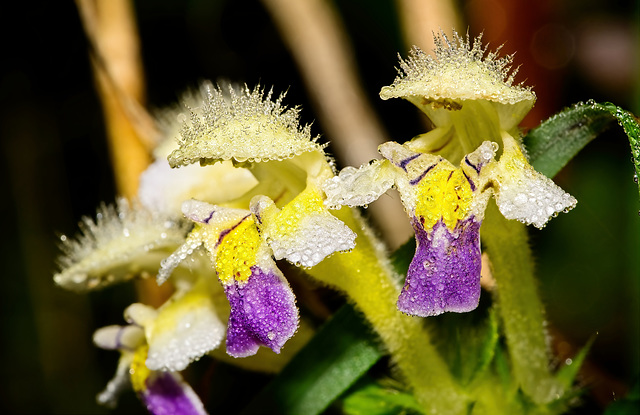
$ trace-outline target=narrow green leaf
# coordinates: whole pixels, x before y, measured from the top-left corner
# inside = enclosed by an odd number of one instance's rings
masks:
[[[438,349],[447,362],[453,374],[462,386],[467,386],[484,373],[493,359],[499,336],[498,325],[498,320],[495,309],[487,307],[488,296],[483,296],[477,310],[472,313],[448,313],[437,317],[437,323],[431,327],[437,333],[434,337],[438,339]]]
[[[358,379],[383,355],[376,343],[369,327],[351,306],[346,305],[341,308],[318,332],[305,348],[299,352],[275,379],[262,391],[254,399],[245,409],[244,413],[257,414],[299,414],[310,415],[320,413],[332,402]]]
[[[501,389],[506,391],[511,389],[512,390],[516,390],[513,385],[515,385],[513,377],[506,350],[502,346],[498,346],[495,351],[495,354],[493,362],[493,367],[499,381],[502,387]]]
[[[425,413],[412,395],[394,388],[384,387],[370,380],[351,393],[344,399],[342,409],[346,415],[378,415],[401,414],[408,415]]]
[[[603,111],[590,105],[580,103],[553,116],[531,131],[524,138],[524,143],[529,154],[530,160],[535,169],[549,177],[553,177],[587,144],[612,125],[614,120],[607,111]]]
[[[630,142],[636,176],[640,176],[640,126],[636,117],[632,114],[610,103],[597,103],[592,100],[585,103],[580,103],[557,114],[545,121],[538,127],[530,131],[523,139],[532,164],[536,169],[549,177],[553,177],[588,143],[612,125],[615,120],[622,127]]]
[[[595,339],[594,335],[587,343],[571,360],[570,364],[566,364],[558,370],[556,377],[564,387],[565,390],[570,390],[581,367]]]

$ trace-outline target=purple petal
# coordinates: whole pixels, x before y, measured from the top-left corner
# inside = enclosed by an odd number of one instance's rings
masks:
[[[480,223],[471,218],[458,222],[453,231],[448,230],[441,219],[428,233],[419,221],[414,220],[417,246],[415,255],[408,270],[406,281],[397,303],[399,310],[407,314],[425,317],[438,315],[447,312],[466,312],[477,308],[480,296],[481,254],[479,236]]]
[[[146,388],[140,395],[149,412],[154,415],[170,415],[174,414],[195,415],[201,415],[207,413],[198,397],[188,384],[187,384],[177,375],[171,372],[156,372],[146,381]]]
[[[266,270],[254,265],[251,269],[251,275],[246,283],[242,284],[235,281],[224,288],[231,307],[231,312],[228,324],[226,345],[228,354],[235,357],[244,357],[255,354],[261,345],[267,346],[277,353],[288,339],[295,333],[298,325],[298,312],[295,302],[295,298],[287,282],[275,266],[270,270]]]

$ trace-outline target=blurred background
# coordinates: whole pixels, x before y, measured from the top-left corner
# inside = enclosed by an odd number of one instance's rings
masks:
[[[378,98],[380,88],[394,81],[399,52],[404,57],[412,43],[429,50],[432,30],[456,28],[473,36],[482,32],[491,49],[503,44],[502,53],[515,53],[514,66],[522,65],[517,79],[533,87],[539,100],[522,127],[530,128],[570,104],[589,99],[612,102],[638,114],[640,110],[639,6],[634,0],[489,0],[447,1],[335,0],[331,1],[239,0],[139,0],[132,2],[133,33],[139,33],[142,74],[135,89],[136,99],[151,111],[175,103],[181,92],[205,79],[223,79],[275,87],[277,93],[288,90],[286,104],[303,106],[302,122],[313,123],[313,132],[334,143],[330,149],[342,165],[358,165],[375,156],[376,143],[391,139],[402,142],[426,130],[425,121],[411,104],[401,101],[383,101]],[[128,193],[115,179],[101,97],[98,93],[89,50],[93,49],[93,65],[99,69],[99,45],[88,40],[75,2],[34,0],[30,2],[3,2],[0,6],[2,45],[0,75],[0,116],[2,201],[2,258],[0,370],[0,410],[4,413],[109,413],[95,404],[95,397],[115,371],[118,353],[98,351],[91,343],[92,332],[100,326],[123,323],[122,310],[136,299],[133,285],[127,284],[84,296],[67,292],[52,284],[59,234],[75,234],[80,217],[93,214],[101,201],[112,202],[117,192]],[[580,202],[575,210],[552,221],[543,231],[531,230],[542,296],[546,304],[552,345],[560,361],[570,356],[593,335],[597,336],[581,378],[591,389],[575,413],[600,413],[607,403],[625,394],[640,372],[640,208],[627,139],[616,125],[592,143],[558,175],[556,181]],[[116,412],[122,413],[143,411],[130,393]],[[391,247],[399,245],[408,235],[401,232],[387,237]],[[220,408],[213,392],[208,400],[211,413]],[[232,383],[241,374],[223,366]],[[382,219],[379,232],[388,232]],[[86,8],[95,2],[79,1]],[[231,386],[217,393],[230,393]]]

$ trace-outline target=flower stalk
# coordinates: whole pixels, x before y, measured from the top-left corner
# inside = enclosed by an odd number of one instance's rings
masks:
[[[495,204],[491,203],[486,212],[485,220],[482,227],[482,239],[490,256],[492,267],[492,273],[496,281],[498,293],[495,297],[503,324],[513,371],[515,376],[523,391],[537,403],[542,404],[562,396],[563,391],[561,386],[552,375],[549,368],[549,354],[542,302],[539,297],[534,275],[533,257],[528,242],[527,232],[525,226],[515,221],[507,220],[497,209]]]
[[[467,399],[459,388],[446,364],[437,351],[421,319],[398,312],[396,303],[400,290],[400,283],[384,253],[381,245],[356,211],[343,207],[335,215],[357,233],[356,247],[348,253],[337,253],[306,272],[318,280],[344,291],[370,323],[391,355],[394,362],[400,370],[419,403],[426,409],[426,413],[453,414],[462,413],[467,403]]]

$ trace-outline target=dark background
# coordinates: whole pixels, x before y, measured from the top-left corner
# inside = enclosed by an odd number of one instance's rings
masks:
[[[1,52],[0,83],[0,115],[2,199],[0,319],[0,411],[14,413],[104,413],[109,410],[95,405],[95,397],[115,371],[117,353],[96,350],[90,341],[93,330],[104,325],[122,323],[122,310],[135,299],[131,284],[88,295],[71,294],[53,285],[58,233],[74,234],[81,215],[93,215],[98,204],[115,198],[101,108],[95,92],[85,37],[73,2],[37,0],[29,2],[3,2],[0,8]],[[585,381],[599,387],[599,393],[586,396],[584,412],[597,413],[617,389],[624,391],[639,374],[640,210],[628,145],[619,129],[613,128],[587,147],[556,180],[580,201],[577,208],[569,214],[559,216],[543,231],[532,230],[532,244],[537,257],[540,286],[557,347],[578,348],[597,333]],[[303,122],[314,121],[314,111],[293,61],[262,5],[258,1],[142,0],[135,2],[141,40],[150,109],[173,104],[180,92],[204,79],[224,78],[254,84],[275,85],[277,92],[289,89],[287,104],[303,106]],[[532,85],[540,98],[535,116],[526,120],[529,127],[571,103],[591,99],[610,101],[639,114],[638,51],[638,7],[634,1],[566,0],[553,2],[520,1],[516,12],[502,17],[520,22],[491,41],[494,46],[506,42],[504,52],[518,51],[514,62],[524,65],[520,79]],[[398,52],[405,52],[393,1],[335,0],[351,39],[365,89],[391,138],[405,140],[423,130],[417,111],[405,102],[382,101],[376,97],[380,87],[393,82]],[[502,1],[459,2],[473,35],[490,25],[484,35],[492,37],[491,10]],[[540,53],[559,53],[562,65],[552,69],[540,63]],[[539,29],[549,24],[562,29],[564,39],[547,39]],[[236,396],[224,387],[211,393],[209,409],[222,409],[215,397]],[[127,395],[118,412],[142,411],[132,394]],[[219,376],[242,377],[245,388],[248,375],[223,366]],[[322,134],[322,124],[314,123],[314,134]]]

